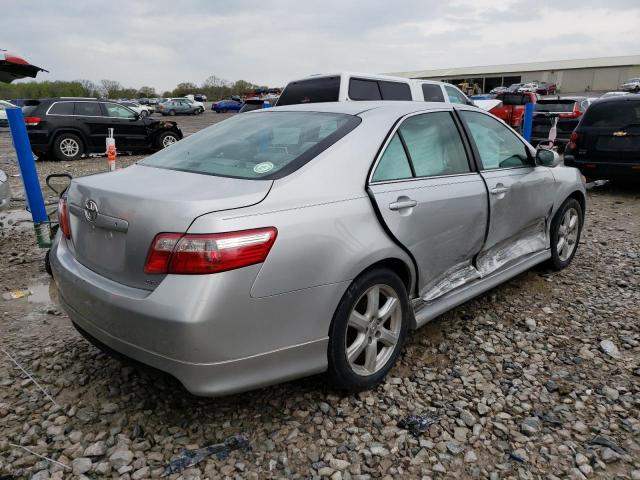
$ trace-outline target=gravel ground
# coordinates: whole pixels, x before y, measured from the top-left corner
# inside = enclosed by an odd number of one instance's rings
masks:
[[[0,294],[27,288],[33,292],[29,297],[0,301],[0,478],[133,478],[159,478],[171,460],[239,434],[247,435],[248,447],[212,456],[167,478],[322,478],[341,479],[398,478],[581,479],[585,478],[640,479],[640,189],[605,186],[591,190],[583,239],[572,267],[556,274],[537,268],[446,314],[410,336],[405,352],[385,383],[374,390],[351,396],[328,390],[322,375],[222,399],[203,399],[188,395],[176,380],[157,372],[137,369],[105,356],[79,336],[55,304],[55,293],[43,268],[43,252],[36,248],[29,224],[14,224],[15,216],[0,218]],[[78,176],[106,169],[105,158],[93,158],[71,163],[38,163],[40,174],[63,170]],[[201,116],[177,118],[187,134],[225,117],[208,112]],[[10,175],[16,173],[7,133],[0,131],[0,167]],[[423,421],[413,433],[397,424],[408,415],[421,415]],[[10,177],[16,198],[11,207],[23,209],[18,178]],[[119,157],[122,166],[141,157]]]

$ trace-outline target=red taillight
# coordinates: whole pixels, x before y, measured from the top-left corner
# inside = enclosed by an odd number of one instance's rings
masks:
[[[59,199],[58,206],[58,222],[61,230],[65,238],[70,239],[71,237],[71,230],[67,200],[68,199],[64,196]]]
[[[573,131],[570,136],[569,141],[567,145],[567,150],[571,150],[572,151],[576,149],[577,147],[577,143],[579,139],[579,134],[575,131]]]
[[[144,270],[148,274],[206,274],[220,272],[239,268],[263,262],[266,258],[277,236],[277,230],[273,227],[214,234],[196,234],[162,233],[157,235],[152,242]]]
[[[579,109],[578,102],[574,103],[574,104],[572,112],[568,113],[562,113],[558,116],[561,118],[579,118],[582,114],[582,113]]]
[[[42,119],[39,117],[34,117],[28,116],[30,117],[25,117],[25,124],[28,126],[38,126]]]

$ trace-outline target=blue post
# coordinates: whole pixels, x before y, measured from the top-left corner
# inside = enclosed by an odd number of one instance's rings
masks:
[[[27,208],[31,213],[36,231],[39,246],[46,246],[47,242],[43,235],[42,227],[49,222],[34,160],[26,128],[22,111],[20,108],[9,108],[6,111],[8,121],[18,161],[26,196]]]
[[[534,103],[526,103],[525,107],[523,119],[522,132],[524,138],[529,142],[531,138],[532,128],[532,122],[535,105]]]
[[[263,110],[264,109],[269,108],[271,108],[271,103],[269,101],[265,100],[262,105]]]

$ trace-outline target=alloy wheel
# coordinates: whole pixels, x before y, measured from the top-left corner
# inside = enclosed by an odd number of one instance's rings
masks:
[[[59,147],[61,152],[68,157],[73,157],[77,155],[80,149],[80,146],[77,141],[71,138],[64,138],[60,143]]]
[[[172,135],[168,135],[164,137],[162,141],[163,148],[165,148],[176,143],[177,139],[173,136]]]
[[[567,261],[571,256],[576,248],[579,229],[579,216],[577,210],[573,208],[568,208],[564,215],[558,229],[558,239],[556,247],[559,259],[563,262]]]
[[[377,284],[365,291],[355,304],[348,319],[345,341],[346,354],[348,363],[354,373],[363,376],[371,375],[384,368],[396,349],[400,336],[402,325],[402,309],[397,292],[388,285]]]

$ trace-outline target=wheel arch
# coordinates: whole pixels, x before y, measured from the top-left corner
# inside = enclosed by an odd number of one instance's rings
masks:
[[[583,192],[582,192],[578,190],[574,190],[567,198],[567,199],[572,198],[577,200],[580,205],[582,212],[582,217],[583,223],[586,213],[586,198]]]
[[[79,129],[71,128],[67,127],[64,127],[54,130],[51,136],[51,144],[49,148],[50,151],[54,143],[60,135],[67,133],[73,134],[78,136],[83,143],[83,146],[85,150],[85,153],[87,153],[90,147],[88,140],[83,132]]]
[[[359,277],[367,272],[377,268],[382,268],[390,270],[397,275],[402,281],[405,287],[409,300],[411,297],[411,292],[413,291],[414,279],[415,277],[409,265],[404,261],[398,258],[393,257],[389,257],[377,261],[373,263],[359,273],[355,278]]]

